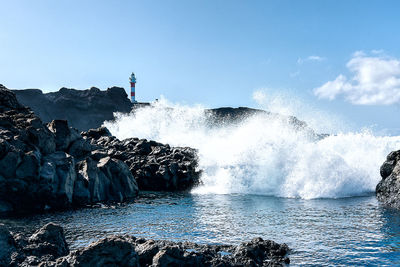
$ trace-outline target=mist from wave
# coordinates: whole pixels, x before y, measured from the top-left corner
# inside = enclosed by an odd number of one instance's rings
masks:
[[[265,113],[254,114],[237,123],[220,122],[210,125],[210,113],[205,112],[205,107],[173,104],[163,98],[148,107],[141,108],[130,114],[117,114],[116,122],[105,122],[105,126],[116,136],[121,139],[135,137],[150,139],[176,146],[188,146],[198,149],[199,159],[199,168],[203,170],[201,178],[202,184],[191,191],[197,194],[213,193],[218,194],[240,193],[247,194],[258,194],[282,197],[310,199],[315,198],[336,198],[363,195],[374,191],[380,179],[379,168],[388,153],[400,147],[400,136],[376,136],[369,131],[339,133],[322,138],[318,137],[309,127],[300,127],[292,122],[289,117]]]

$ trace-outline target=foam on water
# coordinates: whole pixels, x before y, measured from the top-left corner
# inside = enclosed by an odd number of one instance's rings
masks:
[[[315,198],[335,198],[360,195],[373,192],[380,179],[379,168],[389,152],[400,148],[400,137],[375,136],[369,131],[340,133],[320,139],[316,138],[309,129],[301,129],[290,123],[285,117],[260,114],[249,117],[238,124],[225,124],[210,126],[203,106],[186,106],[169,104],[164,98],[149,107],[142,108],[128,115],[119,114],[116,122],[106,122],[105,126],[118,138],[136,137],[150,139],[176,146],[190,146],[199,150],[199,168],[203,170],[202,185],[194,189],[192,193],[214,193],[221,194],[234,193],[257,194],[308,199]]]

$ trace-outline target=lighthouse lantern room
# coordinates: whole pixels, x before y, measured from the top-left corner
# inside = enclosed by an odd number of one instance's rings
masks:
[[[137,103],[137,101],[135,99],[135,90],[136,78],[134,73],[132,72],[131,76],[130,77],[131,93],[131,102],[133,103]]]

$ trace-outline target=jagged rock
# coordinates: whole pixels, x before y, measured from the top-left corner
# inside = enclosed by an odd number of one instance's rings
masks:
[[[110,188],[108,191],[108,199],[112,201],[122,201],[132,199],[136,196],[138,192],[138,188],[137,183],[126,164],[119,160],[107,157],[100,160],[97,166],[104,174],[108,178],[110,182]]]
[[[51,187],[51,198],[55,200],[49,203],[53,207],[59,208],[71,206],[72,202],[74,188],[74,184],[76,179],[75,165],[75,161],[73,157],[69,155],[64,152],[58,151],[43,158],[43,165],[40,174],[40,178],[46,181]]]
[[[262,266],[267,259],[271,262],[282,259],[287,253],[289,249],[286,244],[281,245],[273,241],[269,240],[265,241],[261,238],[256,238],[248,242],[243,243],[234,250],[233,256],[236,262],[246,262],[250,266]]]
[[[82,138],[78,131],[74,128],[70,128],[66,120],[54,120],[48,124],[48,127],[50,131],[54,133],[55,137],[56,145],[56,149],[60,151],[65,151],[69,148],[70,144],[77,140]]]
[[[56,258],[67,255],[69,253],[69,249],[65,239],[64,232],[62,227],[56,224],[52,223],[48,223],[40,229],[33,234],[28,240],[28,246],[25,247],[24,250],[26,254],[42,257],[44,255],[50,255]]]
[[[72,143],[67,151],[69,154],[73,156],[77,159],[82,159],[88,157],[95,148],[96,150],[96,147],[95,147],[88,141],[85,139],[81,138],[76,140]]]
[[[15,96],[15,94],[2,85],[1,84],[0,91],[0,112],[3,112],[11,110],[19,109],[23,108],[23,105],[20,104]]]
[[[10,263],[14,266],[48,266],[61,267],[84,266],[151,266],[155,267],[176,266],[195,266],[199,267],[224,266],[282,266],[290,262],[287,256],[289,249],[286,244],[278,244],[273,241],[256,238],[239,246],[227,245],[203,245],[187,242],[174,242],[159,240],[148,240],[131,236],[108,236],[85,247],[69,252],[62,228],[50,222],[27,239],[23,235],[17,234],[13,236],[0,224],[0,261]]]
[[[11,257],[13,253],[17,251],[15,244],[15,242],[12,236],[8,230],[6,229],[4,225],[0,224],[0,266],[9,266],[12,260]]]
[[[197,151],[190,148],[175,148],[153,141],[148,141],[144,139],[132,138],[120,141],[115,137],[104,127],[87,131],[80,134],[64,120],[54,120],[46,125],[29,109],[19,104],[14,94],[6,89],[0,89],[0,110],[5,110],[0,115],[0,210],[1,214],[14,212],[23,213],[30,213],[52,209],[58,210],[101,202],[118,202],[132,200],[138,193],[138,187],[144,190],[166,191],[187,190],[199,182],[200,173],[197,169]],[[117,88],[112,88],[107,92],[111,98],[118,98],[122,91]],[[76,93],[68,89],[62,89],[62,94],[73,95]],[[99,95],[99,90],[93,88],[87,95]]]
[[[82,135],[91,138],[98,139],[103,136],[112,136],[112,135],[109,130],[105,127],[102,126],[102,127],[97,128],[88,130],[87,132],[83,132]]]
[[[126,164],[116,158],[110,157],[106,160],[108,153],[102,154],[94,164],[98,175],[94,186],[79,172],[79,166],[78,162],[89,158],[94,150],[103,149],[90,143],[87,137],[83,138],[74,128],[68,126],[67,121],[57,120],[50,122],[47,126],[27,108],[19,104],[13,92],[1,87],[0,92],[0,119],[0,215],[5,215],[13,213],[32,213],[49,209],[62,209],[89,204],[99,201],[121,201],[130,200],[136,196],[138,192],[136,182]],[[102,188],[104,192],[100,195],[91,196],[90,186]],[[107,129],[101,129],[95,133],[102,136],[110,135]],[[36,258],[30,258],[28,262],[34,262]],[[113,89],[111,95],[119,90]],[[93,154],[99,156],[98,152]]]
[[[153,258],[152,266],[181,266],[185,265],[186,261],[185,263],[184,251],[182,250],[177,246],[169,246],[171,247],[166,247],[160,250]],[[193,266],[192,263],[191,266]]]
[[[77,175],[77,179],[75,180],[73,198],[73,203],[77,206],[86,205],[92,203],[91,193],[89,190],[89,183],[79,172]]]
[[[383,164],[380,169],[380,174],[381,172],[382,179],[376,187],[376,193],[377,199],[385,205],[395,208],[400,209],[400,160],[399,162],[400,156],[400,150],[398,151],[393,151],[388,155],[386,160]]]
[[[66,259],[70,266],[124,266],[139,267],[139,260],[133,244],[123,237],[109,237],[93,243],[86,248],[77,250],[69,255]]]
[[[126,165],[121,161],[107,157],[102,159],[98,162],[90,158],[87,159],[79,163],[78,169],[81,176],[87,183],[87,187],[91,197],[91,202],[95,202],[114,201],[119,202],[133,199],[138,193],[138,187],[136,182]]]
[[[16,178],[21,179],[34,179],[39,176],[41,164],[40,159],[40,153],[38,152],[30,151],[27,153],[22,157],[21,162],[18,166],[16,170]]]
[[[172,148],[168,145],[166,145],[153,141],[149,141],[145,139],[129,138],[121,141],[114,137],[109,135],[107,129],[103,127],[98,129],[94,129],[89,132],[83,132],[82,136],[86,137],[90,141],[92,145],[103,148],[92,152],[92,157],[98,159],[102,157],[106,154],[113,158],[119,159],[126,163],[137,182],[140,190],[163,191],[176,191],[189,190],[195,185],[199,183],[200,173],[197,169],[198,164],[197,151],[194,149],[186,147],[178,147]]]
[[[54,136],[47,128],[42,125],[41,126],[40,128],[36,128],[32,126],[26,128],[27,136],[28,134],[29,140],[27,140],[33,144],[33,145],[37,146],[44,155],[49,154],[50,154],[56,151],[56,144]]]
[[[93,87],[91,89],[85,90],[80,90],[61,88],[58,92],[44,93],[38,89],[13,90],[17,97],[18,101],[24,105],[28,106],[45,122],[50,122],[53,120],[67,120],[71,126],[82,131],[87,131],[88,129],[100,127],[105,120],[114,120],[113,112],[130,112],[133,106],[124,89],[119,87],[112,87],[103,92],[97,88]],[[11,107],[15,103],[10,103]]]
[[[141,266],[146,266],[151,265],[153,261],[153,257],[158,253],[160,249],[156,242],[153,240],[149,240],[139,239],[134,243],[136,243],[136,247],[135,248],[137,252],[139,257],[139,261]]]

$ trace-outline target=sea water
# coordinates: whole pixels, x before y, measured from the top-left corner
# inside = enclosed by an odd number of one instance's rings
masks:
[[[115,136],[121,139],[132,137],[146,138],[175,146],[187,146],[198,149],[199,167],[202,171],[202,185],[192,192],[198,194],[228,194],[232,193],[251,194],[304,199],[349,197],[362,195],[374,192],[377,184],[381,179],[379,169],[389,152],[400,149],[400,136],[377,136],[367,130],[356,132],[337,132],[323,137],[316,135],[322,133],[310,127],[302,127],[291,121],[290,117],[272,114],[258,114],[245,117],[238,123],[232,123],[228,120],[211,125],[209,116],[201,106],[192,106],[172,105],[165,100],[161,100],[148,107],[140,109],[130,114],[118,114],[116,122],[106,122],[105,124]]]
[[[15,231],[32,231],[50,220],[65,226],[68,241],[73,248],[80,247],[109,234],[131,234],[140,237],[219,244],[223,243],[236,244],[258,236],[288,244],[291,249],[290,257],[294,265],[312,264],[319,265],[400,265],[400,212],[380,206],[374,195],[376,185],[381,179],[379,169],[389,152],[400,149],[400,136],[377,136],[367,130],[355,132],[345,131],[321,131],[319,122],[311,121],[311,127],[302,127],[293,123],[288,117],[271,114],[258,114],[244,118],[239,122],[222,121],[217,124],[210,124],[210,117],[201,106],[172,105],[163,99],[149,107],[142,108],[130,114],[117,114],[117,121],[104,123],[119,139],[131,137],[147,138],[175,146],[189,146],[198,149],[199,167],[202,171],[200,185],[187,194],[176,194],[144,193],[133,203],[121,206],[82,210],[50,214],[12,220],[0,220]],[[323,137],[317,133],[331,134]],[[315,119],[319,113],[313,113]]]
[[[16,219],[0,220],[14,231],[31,232],[47,222],[55,222],[64,225],[67,241],[72,248],[81,247],[108,235],[119,234],[128,234],[140,237],[178,241],[187,241],[211,244],[238,244],[256,237],[260,237],[289,245],[291,251],[289,256],[293,265],[342,265],[361,266],[370,265],[391,266],[400,264],[400,212],[381,207],[374,196],[368,196],[333,199],[296,199],[244,194],[200,194],[152,193],[148,192],[142,194],[138,200],[134,203],[113,207],[107,207],[55,213]]]

